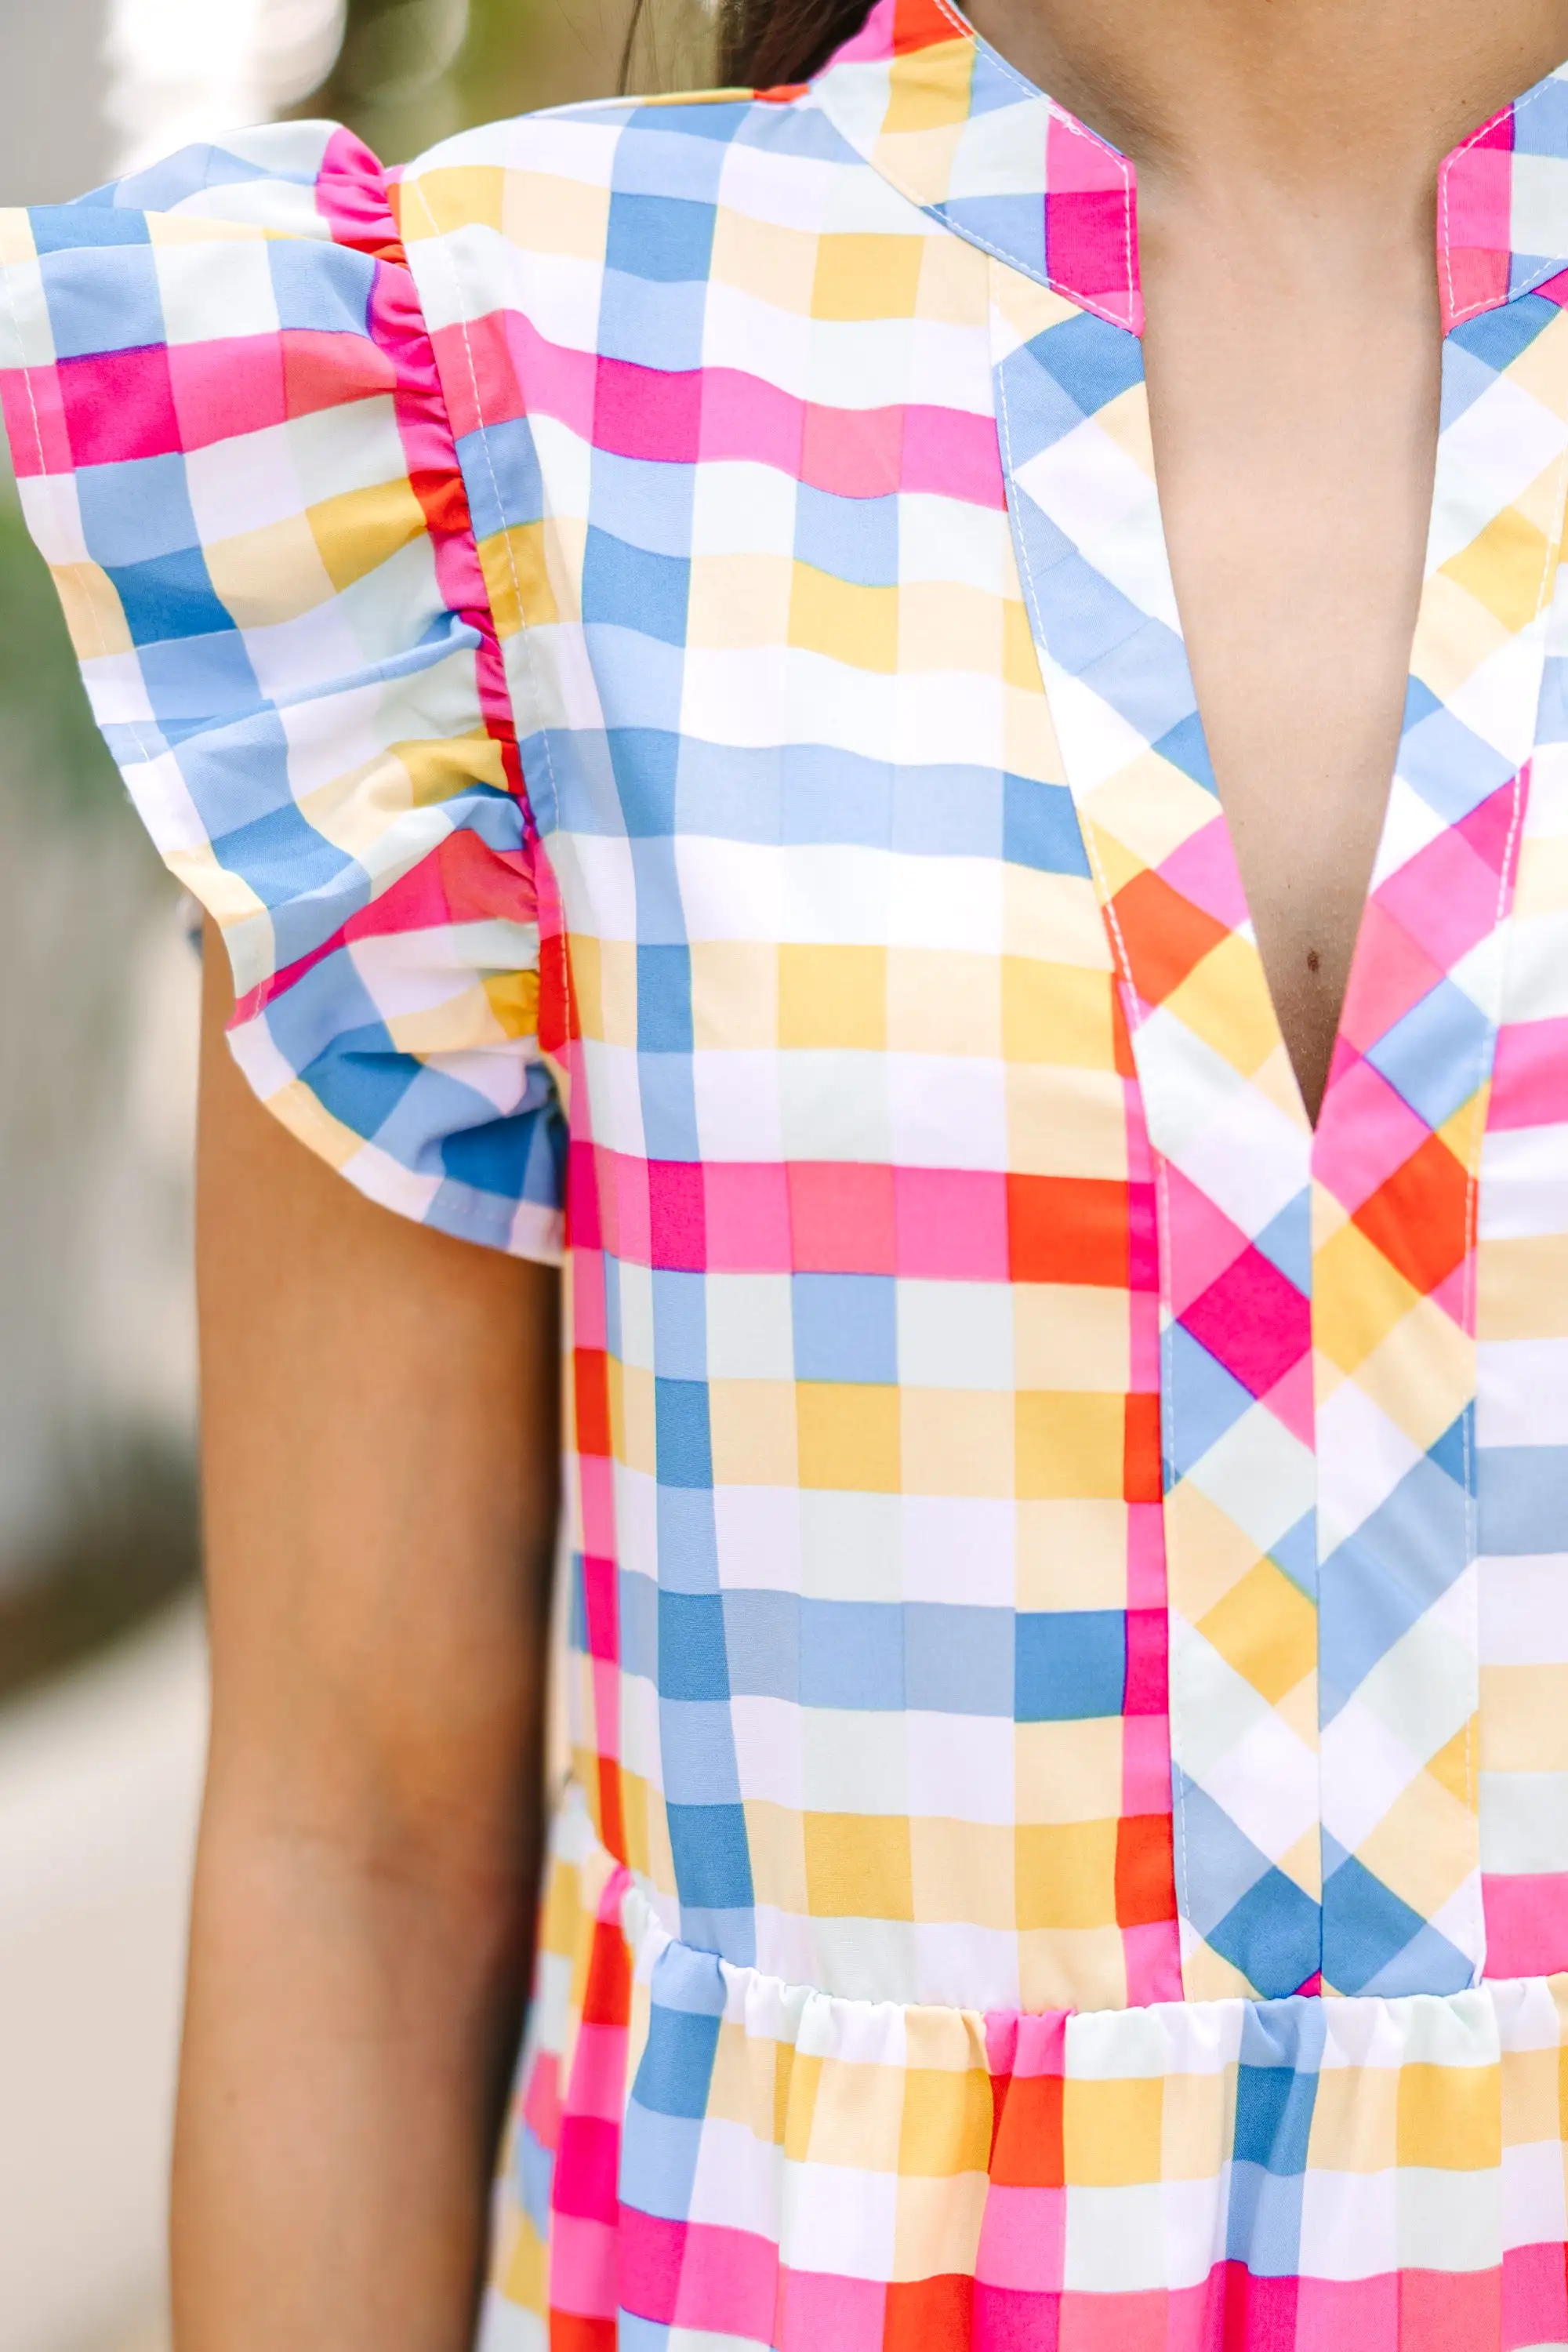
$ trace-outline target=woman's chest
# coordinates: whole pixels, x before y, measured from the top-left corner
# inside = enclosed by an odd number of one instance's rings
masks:
[[[1204,727],[1275,1007],[1310,1114],[1320,1107],[1398,751],[1432,515],[1442,338],[1431,224],[1417,199],[1306,217],[1264,186],[1244,205],[1205,205],[1180,196],[1145,202],[1142,228],[1154,439],[1173,577]]]
[[[762,1146],[814,1158],[1010,1160],[1027,1132],[1066,1125],[1042,1069],[1137,1076],[1160,1149],[1207,1123],[1228,1084],[1248,1104],[1251,1156],[1305,1172],[1311,1144],[1291,1059],[1322,1077],[1358,933],[1364,934],[1341,1055],[1356,1059],[1418,1010],[1426,1058],[1458,1054],[1473,1097],[1495,1025],[1561,531],[1568,345],[1551,305],[1449,336],[1436,486],[1418,458],[1385,464],[1424,402],[1416,336],[1356,456],[1343,390],[1310,446],[1327,487],[1296,496],[1264,365],[1210,404],[1199,374],[1172,404],[1172,498],[1161,498],[1140,341],[900,208],[877,226],[811,239],[810,315],[784,334],[757,289],[712,278],[674,344],[669,321],[598,320],[617,352],[575,378],[538,354],[526,419],[486,436],[484,496],[504,528],[480,537],[540,829],[559,893],[584,1047],[620,1070],[604,1114],[661,1123],[678,1063],[696,1104],[670,1130],[679,1157]],[[1437,1036],[1451,976],[1490,1005]]]
[[[532,631],[524,752],[567,949],[573,1034],[562,1047],[583,1171],[574,1231],[604,1257],[584,1293],[606,1370],[605,1444],[648,1493],[710,1491],[716,1556],[806,1591],[843,1591],[837,1530],[883,1513],[1039,1547],[1041,1591],[1132,1609],[1157,1561],[1180,1804],[1208,1823],[1183,1895],[1222,1987],[1466,1981],[1488,1933],[1509,1948],[1505,1888],[1483,1930],[1480,1877],[1529,1875],[1528,1781],[1552,1765],[1536,1657],[1518,1654],[1522,1570],[1561,1543],[1551,1367],[1568,1335],[1555,1299],[1568,1150],[1552,971],[1558,793],[1547,630],[1563,520],[1563,331],[1548,304],[1499,339],[1451,340],[1432,528],[1382,835],[1321,1124],[1307,1121],[1216,784],[1171,575],[1137,339],[1015,273],[984,263],[985,307],[954,327],[943,374],[917,332],[866,341],[878,402],[759,454],[771,389],[706,410],[659,458],[620,411],[588,417],[589,457],[542,433],[539,535],[553,604]],[[1108,1580],[1055,1535],[1093,1516],[1121,1565]],[[944,437],[975,454],[973,472],[923,470]],[[679,462],[685,554],[668,522]]]

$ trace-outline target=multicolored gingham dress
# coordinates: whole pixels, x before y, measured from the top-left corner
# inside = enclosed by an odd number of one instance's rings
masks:
[[[99,719],[163,854],[224,929],[239,983],[234,1050],[277,1114],[369,1195],[436,1227],[565,1266],[571,1416],[558,1682],[570,1727],[533,2003],[498,2197],[486,2351],[1489,2352],[1568,2343],[1568,596],[1558,596],[1568,415],[1568,68],[1450,156],[1439,189],[1444,405],[1430,541],[1398,766],[1321,1124],[1310,1129],[1272,1011],[1195,709],[1150,463],[1131,168],[930,0],[883,0],[809,88],[577,108],[460,136],[395,175],[331,126],[286,124],[183,155],[69,207],[0,214],[5,407],[28,520],[59,584]]]

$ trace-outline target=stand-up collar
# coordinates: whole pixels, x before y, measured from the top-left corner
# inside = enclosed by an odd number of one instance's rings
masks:
[[[1087,310],[1140,334],[1144,318],[1139,276],[1136,176],[1131,161],[1040,90],[984,42],[949,0],[877,0],[861,30],[837,51],[813,85],[816,100],[848,142],[904,194],[966,237]],[[1445,159],[1438,177],[1437,257],[1444,330],[1544,287],[1568,270],[1568,64],[1500,111]]]

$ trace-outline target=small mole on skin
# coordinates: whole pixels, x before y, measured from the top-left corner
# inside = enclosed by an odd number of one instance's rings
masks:
[[[1315,975],[1321,969],[1321,959],[1318,950],[1309,950],[1306,960],[1308,971]]]

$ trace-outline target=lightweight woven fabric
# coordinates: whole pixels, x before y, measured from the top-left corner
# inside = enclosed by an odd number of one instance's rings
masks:
[[[1430,541],[1396,773],[1321,1121],[1310,1127],[1274,1014],[1203,740],[1150,455],[1132,167],[1001,61],[942,0],[882,0],[809,88],[577,108],[465,133],[395,174],[331,125],[283,124],[182,155],[68,207],[0,213],[0,388],[27,520],[59,585],[97,715],[165,858],[219,921],[237,973],[235,1052],[262,1097],[366,1193],[449,1233],[564,1264],[571,1416],[559,1679],[569,1731],[531,2011],[498,2196],[483,2352],[1507,2352],[1568,2344],[1568,609],[1558,597],[1568,446],[1568,68],[1450,155],[1439,184],[1444,402]]]

